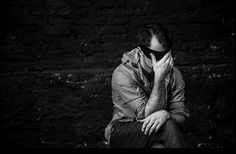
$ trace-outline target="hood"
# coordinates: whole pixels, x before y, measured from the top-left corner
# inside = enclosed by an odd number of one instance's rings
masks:
[[[131,66],[138,67],[138,63],[140,58],[140,48],[138,47],[130,51],[128,51],[124,53],[122,58],[121,59],[122,63],[125,63]]]

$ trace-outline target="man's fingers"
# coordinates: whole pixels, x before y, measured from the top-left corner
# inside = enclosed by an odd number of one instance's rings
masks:
[[[160,61],[161,62],[163,62],[167,60],[171,54],[171,52],[169,52],[166,54],[165,55]]]
[[[151,52],[150,55],[152,59],[152,63],[155,64],[156,62],[156,58]]]
[[[144,123],[143,123],[141,131],[144,132],[144,131],[146,127],[146,126],[150,120],[150,118],[146,119],[144,119]]]
[[[170,62],[170,66],[172,69],[173,65],[173,58],[171,58]]]
[[[172,58],[170,55],[166,60],[165,62],[166,64],[170,64],[170,62]]]
[[[158,123],[157,128],[156,126],[155,132],[157,132],[163,124],[165,122],[160,121],[162,122]]]
[[[157,121],[155,121],[155,122],[152,126],[149,131],[149,135],[151,135],[151,134],[155,129],[157,126],[159,122]]]
[[[146,133],[145,132],[145,131],[148,125],[151,121],[151,119],[150,118],[146,120],[143,124],[142,128],[142,132]]]
[[[138,120],[140,122],[144,122],[145,121],[145,117],[144,119]]]
[[[149,130],[154,123],[155,121],[154,120],[150,120],[150,121],[147,125],[145,129],[144,135],[145,134],[146,135],[149,131]]]

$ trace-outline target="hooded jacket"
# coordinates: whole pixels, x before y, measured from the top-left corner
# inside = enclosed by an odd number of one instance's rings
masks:
[[[152,91],[153,83],[153,78],[147,75],[143,69],[140,62],[144,55],[140,47],[138,47],[130,51],[124,53],[121,61],[122,63],[114,70],[111,83],[112,87],[112,92],[113,110],[114,108],[112,119],[105,129],[105,137],[110,144],[110,139],[113,129],[113,122],[118,121],[123,122],[140,120],[144,118],[145,108],[147,102]],[[174,66],[165,79],[165,95],[158,104],[159,108],[156,110],[166,109],[174,120],[175,115],[179,115],[185,118],[189,117],[188,111],[185,107],[184,103],[185,99],[185,84],[180,71]]]

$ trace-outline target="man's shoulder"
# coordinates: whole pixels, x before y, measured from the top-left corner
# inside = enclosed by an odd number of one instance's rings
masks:
[[[173,71],[171,81],[172,84],[184,84],[184,80],[181,72],[177,67],[173,67]]]
[[[121,76],[126,75],[126,76],[129,75],[131,73],[132,73],[130,69],[129,69],[122,63],[116,67],[113,72],[113,77],[115,77],[119,78],[119,76],[120,76],[123,75]]]
[[[113,82],[117,83],[121,83],[129,85],[130,84],[134,84],[134,82],[132,81],[136,80],[135,77],[133,70],[132,70],[128,68],[122,63],[121,64],[117,66],[113,72],[112,77],[112,82],[115,83]]]

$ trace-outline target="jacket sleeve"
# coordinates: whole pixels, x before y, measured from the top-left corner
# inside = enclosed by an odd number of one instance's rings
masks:
[[[169,112],[171,117],[178,122],[182,123],[185,119],[189,117],[189,112],[187,108],[186,109],[184,102],[185,104],[185,83],[182,76],[181,72],[176,68],[174,68],[173,71],[174,71],[173,78],[173,83],[171,83],[171,89],[169,98],[168,102],[167,109]]]
[[[132,77],[132,75],[125,71],[120,70],[116,70],[113,74],[112,79],[112,95],[113,103],[121,110],[122,110],[125,115],[132,118],[135,118],[136,120],[144,118],[144,111],[146,103],[147,103],[148,99],[144,91],[139,87],[137,83]]]

